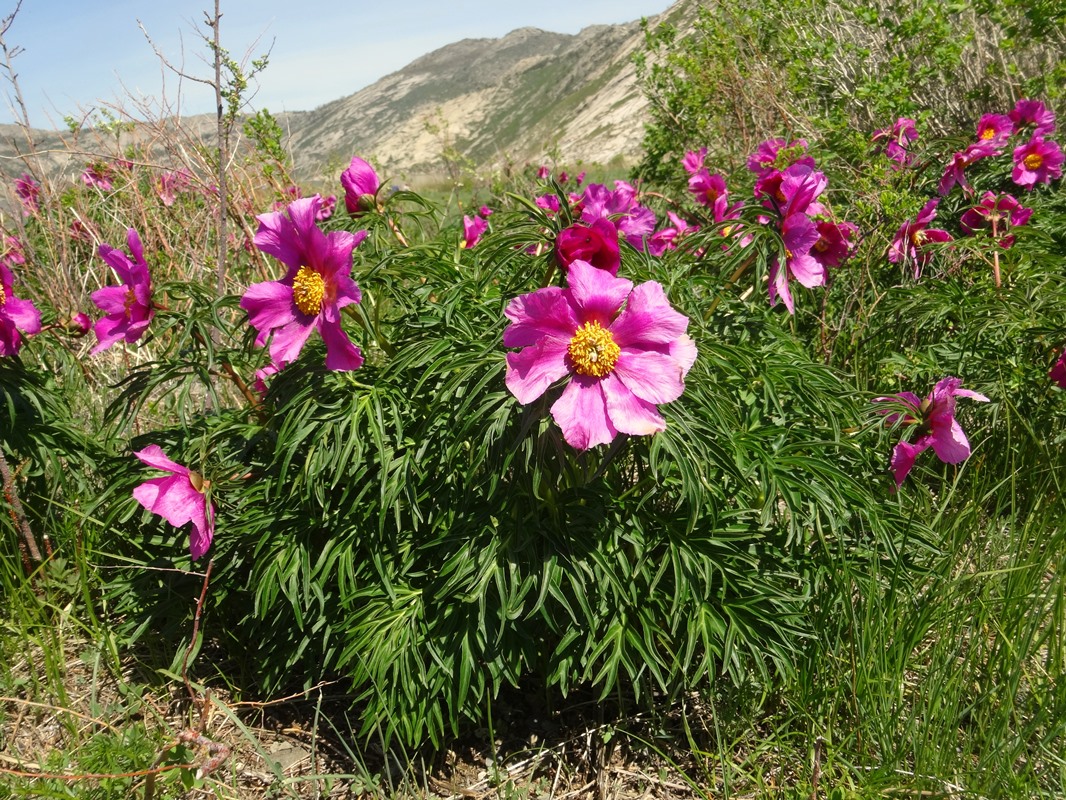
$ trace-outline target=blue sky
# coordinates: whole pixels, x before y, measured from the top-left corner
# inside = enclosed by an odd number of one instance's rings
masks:
[[[259,77],[253,108],[269,108],[272,112],[306,110],[354,92],[428,52],[464,38],[499,37],[519,27],[530,26],[563,33],[574,33],[591,24],[628,22],[665,11],[673,0],[340,0],[222,0],[222,43],[236,59],[259,56],[272,46],[269,68]],[[178,79],[164,70],[138,25],[138,19],[168,60],[196,76],[212,76],[201,37],[205,11],[213,8],[213,0],[25,0],[5,38],[8,46],[23,48],[14,65],[33,127],[63,127],[64,115],[80,116],[98,105],[128,97],[157,99],[164,94],[171,105],[180,96],[185,114],[209,112],[214,108],[213,91],[206,86]],[[14,95],[5,76],[0,79],[0,123],[11,123]],[[16,0],[0,3],[0,17],[12,13]]]

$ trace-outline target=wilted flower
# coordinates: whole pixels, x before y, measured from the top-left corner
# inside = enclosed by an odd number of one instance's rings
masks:
[[[926,248],[928,244],[950,241],[952,237],[944,230],[928,228],[928,224],[935,218],[939,199],[935,198],[928,201],[913,221],[905,222],[898,230],[889,248],[888,258],[891,263],[906,262],[910,261],[914,263],[914,279],[920,277],[921,269],[932,257],[932,252]]]
[[[472,248],[476,245],[482,235],[487,229],[488,225],[487,220],[479,216],[471,217],[464,214],[463,221],[463,231],[464,239],[462,243],[462,247],[467,249]]]
[[[939,195],[947,195],[957,182],[968,195],[973,192],[972,188],[966,179],[964,170],[977,161],[998,154],[999,150],[994,140],[982,140],[976,143],[972,143],[963,150],[953,154],[952,159],[947,165],[938,186]]]
[[[137,341],[144,333],[154,315],[150,275],[144,259],[142,244],[135,229],[129,228],[127,234],[127,243],[130,256],[105,244],[100,245],[98,251],[101,257],[114,271],[123,285],[104,287],[92,293],[91,299],[106,315],[95,323],[95,331],[98,342],[91,352],[95,354],[104,350],[123,338],[128,344]]]
[[[358,157],[353,157],[348,168],[343,171],[340,177],[340,181],[345,191],[345,203],[349,214],[357,215],[375,208],[376,204],[376,196],[380,188],[380,179],[369,163]]]
[[[567,443],[580,450],[611,442],[617,434],[648,435],[666,429],[656,405],[677,399],[684,390],[684,377],[696,359],[696,346],[685,332],[689,319],[671,308],[659,283],[647,282],[638,286],[582,261],[573,261],[568,271],[568,288],[547,287],[511,300],[504,313],[510,322],[503,334],[504,346],[522,349],[507,354],[506,385],[522,405],[535,401],[557,381],[569,379],[565,388],[550,410]]]
[[[160,516],[176,527],[182,527],[191,521],[192,525],[189,543],[192,560],[197,560],[206,553],[212,542],[214,531],[214,507],[206,495],[211,484],[198,473],[168,459],[158,445],[151,445],[133,454],[141,461],[156,469],[171,473],[170,476],[151,479],[142,483],[133,490],[133,497],[147,510]]]
[[[331,218],[334,212],[337,200],[336,195],[331,195],[322,199],[321,205],[316,215],[316,222],[324,222]]]
[[[556,261],[563,270],[567,270],[574,261],[585,262],[616,276],[620,265],[620,253],[617,230],[610,221],[601,217],[592,220],[590,224],[576,223],[558,233],[554,250]]]
[[[160,175],[157,188],[157,194],[164,205],[168,207],[172,206],[176,199],[177,194],[185,191],[190,184],[192,176],[185,168],[172,172],[165,172]]]
[[[898,118],[890,130],[876,130],[873,136],[873,142],[885,141],[884,154],[899,166],[906,166],[912,159],[908,149],[918,137],[915,120],[908,118]]]
[[[763,179],[774,172],[782,171],[795,164],[802,164],[812,168],[816,166],[813,158],[807,154],[808,142],[802,138],[788,143],[785,139],[777,138],[764,141],[758,145],[755,153],[750,156],[747,162],[747,168]]]
[[[340,308],[360,301],[360,290],[351,277],[352,251],[366,236],[366,232],[333,231],[326,235],[315,225],[315,217],[322,201],[319,195],[292,201],[286,213],[273,212],[257,216],[260,224],[253,241],[259,250],[275,257],[289,268],[281,281],[270,281],[254,284],[245,293],[239,305],[249,313],[250,324],[259,332],[255,343],[261,347],[270,339],[270,356],[275,363],[289,363],[296,359],[313,328],[317,328],[326,346],[326,368],[342,372],[357,369],[363,360],[360,350],[348,338],[341,325]]]
[[[1066,390],[1066,348],[1063,352],[1048,373],[1050,379],[1060,387]]]
[[[40,185],[32,176],[27,173],[23,173],[20,177],[15,180],[15,192],[23,206],[23,216],[28,216],[38,213],[39,209],[39,201],[41,189]]]
[[[21,347],[21,334],[30,335],[38,333],[41,329],[40,311],[30,301],[17,298],[13,291],[14,275],[5,262],[0,261],[0,357],[4,357],[17,355]]]
[[[967,235],[974,235],[980,230],[991,227],[998,244],[1005,249],[1011,247],[1015,240],[1014,234],[1007,234],[1009,228],[1025,225],[1033,213],[1032,209],[1023,207],[1016,198],[1008,194],[998,195],[992,192],[986,192],[982,197],[980,203],[964,212],[960,220],[960,226]]]
[[[1032,126],[1034,135],[1045,136],[1054,132],[1056,128],[1055,114],[1044,105],[1040,100],[1022,99],[1016,103],[1015,107],[1008,115],[1010,120],[1014,123],[1015,131]]]
[[[110,191],[113,187],[111,180],[112,176],[112,171],[111,166],[105,163],[96,163],[88,166],[81,175],[82,182],[90,188],[94,187],[102,191]]]
[[[1039,183],[1050,183],[1050,181],[1061,177],[1064,153],[1056,142],[1044,139],[1039,135],[1034,135],[1029,142],[1016,148],[1013,153],[1014,161],[1014,168],[1012,172],[1012,180],[1018,185],[1032,189]]]
[[[912,468],[918,454],[931,447],[942,462],[953,464],[960,463],[970,455],[969,442],[954,415],[956,397],[966,397],[977,401],[988,402],[989,398],[975,392],[961,388],[961,380],[953,377],[946,377],[939,381],[924,401],[911,392],[903,392],[891,397],[875,397],[876,402],[893,402],[902,408],[901,412],[894,413],[888,418],[890,422],[896,422],[902,414],[904,424],[918,426],[912,442],[902,441],[895,446],[890,464],[898,489]]]

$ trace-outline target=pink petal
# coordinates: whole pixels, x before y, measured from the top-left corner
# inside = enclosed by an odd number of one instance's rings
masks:
[[[597,445],[610,443],[618,433],[608,417],[605,399],[600,380],[587,376],[575,375],[562,394],[551,408],[552,415],[562,431],[565,441],[576,449],[585,450]]]
[[[891,458],[890,467],[894,475],[897,489],[901,486],[907,475],[913,466],[917,455],[929,447],[931,443],[931,437],[924,436],[914,443],[900,442],[895,447]]]
[[[574,334],[579,325],[573,309],[567,301],[565,290],[559,287],[548,287],[543,289],[514,298],[506,308],[504,314],[511,323],[505,330],[503,336],[503,344],[507,347],[523,347],[534,344],[544,337],[564,338],[568,341]]]
[[[953,464],[963,461],[970,455],[970,448],[969,443],[960,425],[957,420],[951,419],[950,426],[938,428],[930,437],[932,446],[938,457],[946,463]]]
[[[632,435],[649,435],[665,430],[666,424],[664,419],[660,416],[654,403],[646,401],[633,392],[613,373],[603,378],[602,385],[606,401],[608,420],[620,432]]]
[[[569,372],[566,361],[569,343],[569,338],[544,337],[540,341],[517,352],[507,353],[506,386],[522,405],[529,403],[541,396],[552,384],[566,376]]]
[[[214,506],[202,501],[192,512],[191,521],[193,525],[189,538],[190,554],[193,561],[197,560],[207,552],[213,540],[214,530],[214,519],[215,511]]]
[[[29,301],[9,296],[3,306],[3,311],[21,331],[29,335],[38,333],[41,328],[41,322],[40,311]]]
[[[609,328],[616,344],[623,348],[634,345],[659,344],[669,344],[684,334],[688,324],[688,318],[671,307],[660,284],[650,281],[635,287],[629,295],[626,306]]]
[[[91,294],[91,298],[95,305],[108,314],[125,314],[125,304],[129,289],[127,286],[109,286],[96,290]]]
[[[570,264],[567,275],[570,297],[578,312],[578,316],[581,322],[596,321],[605,327],[611,322],[633,289],[633,282],[612,276],[609,272],[597,268],[586,262],[578,260]]]
[[[134,452],[134,455],[141,461],[147,465],[157,469],[171,472],[182,475],[189,475],[189,470],[185,467],[171,460],[166,457],[163,450],[157,445],[150,445],[140,451]]]
[[[128,324],[126,319],[122,316],[106,316],[96,321],[94,325],[94,332],[98,340],[97,345],[90,351],[94,355],[107,349],[118,341],[124,338]]]
[[[315,326],[317,318],[307,318],[307,321],[297,320],[279,328],[274,329],[269,348],[272,361],[276,363],[290,363],[296,360]]]
[[[612,374],[631,392],[642,400],[655,404],[669,402],[678,398],[684,390],[682,366],[667,354],[651,351],[637,351],[623,349]]]
[[[186,476],[174,475],[169,477],[152,479],[141,484],[133,490],[133,496],[148,510],[162,517],[176,527],[180,527],[191,521],[198,507],[202,512],[204,502],[203,497],[192,485]]]
[[[788,262],[789,270],[804,287],[809,288],[824,285],[826,273],[825,267],[809,254],[797,254]]]
[[[261,347],[266,341],[271,331],[294,322],[297,318],[297,310],[294,304],[292,286],[275,281],[256,283],[249,287],[240,301],[240,307],[249,312],[249,322],[259,332],[255,343]]]
[[[335,371],[351,371],[359,368],[363,364],[363,359],[360,349],[352,343],[341,326],[339,319],[330,320],[323,317],[319,322],[318,328],[326,347],[327,353],[325,363],[326,368]]]

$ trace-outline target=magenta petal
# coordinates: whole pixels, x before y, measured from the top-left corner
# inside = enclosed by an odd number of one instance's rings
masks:
[[[29,301],[9,296],[3,306],[3,311],[22,332],[29,335],[38,333],[41,328],[41,322],[40,311]]]
[[[931,443],[931,437],[926,436],[913,443],[901,442],[897,444],[893,450],[890,467],[894,475],[897,488],[900,487],[914,464],[917,455],[929,447]]]
[[[147,465],[160,470],[168,471],[187,476],[190,472],[187,468],[171,460],[166,457],[163,450],[157,445],[150,445],[140,451],[134,452],[134,455],[141,461]]]
[[[174,475],[163,478],[157,478],[146,481],[133,490],[134,497],[148,510],[161,516],[174,526],[180,527],[191,521],[197,507],[203,510],[203,497],[192,485],[187,476]]]
[[[193,525],[189,538],[190,554],[193,561],[198,560],[207,552],[213,540],[214,528],[214,506],[201,502],[193,511],[191,521]]]
[[[507,354],[506,386],[521,404],[527,404],[541,396],[552,384],[566,376],[569,372],[566,362],[569,340],[552,337],[544,337],[540,341],[517,352],[511,352]]]
[[[90,352],[94,355],[107,349],[118,341],[124,338],[127,325],[126,320],[122,317],[107,316],[97,320],[94,326],[94,332],[98,340],[97,344]]]
[[[504,314],[511,323],[505,330],[503,336],[503,344],[507,347],[523,347],[534,344],[544,337],[564,338],[568,341],[574,334],[579,325],[573,309],[567,301],[565,291],[559,287],[549,287],[514,298],[506,307]]]
[[[946,463],[954,464],[965,460],[970,454],[970,445],[960,425],[957,420],[951,419],[950,426],[936,429],[931,437],[931,444],[938,457]]]
[[[349,371],[357,369],[362,365],[363,359],[360,349],[352,343],[342,328],[339,320],[322,319],[319,323],[318,330],[325,344],[327,353],[325,363],[327,369],[335,371]]]
[[[789,270],[801,285],[808,288],[824,285],[826,272],[825,267],[809,254],[797,254],[788,262]]]
[[[616,362],[613,374],[630,391],[642,400],[655,404],[669,402],[678,398],[684,390],[682,366],[667,354],[651,351],[636,351],[624,349]]]
[[[603,378],[602,386],[606,401],[608,420],[620,432],[632,435],[649,435],[665,430],[666,422],[659,414],[653,402],[647,402],[629,389],[614,373]]]
[[[357,284],[348,275],[338,275],[335,279],[336,283],[335,296],[336,307],[339,309],[351,304],[361,302],[361,292]]]
[[[650,281],[635,287],[629,295],[626,306],[610,327],[612,338],[622,348],[632,345],[669,344],[684,334],[688,324],[688,318],[671,308],[661,285]]]
[[[567,275],[570,297],[577,310],[581,322],[596,321],[607,328],[633,289],[632,281],[612,276],[608,271],[598,269],[585,261],[576,260],[569,265]]]
[[[297,310],[294,304],[292,286],[277,281],[269,281],[254,284],[247,289],[240,302],[240,307],[249,312],[249,322],[259,332],[255,343],[260,346],[265,343],[272,330],[296,321]]]
[[[316,318],[305,318],[306,320],[297,320],[287,325],[274,329],[269,348],[271,358],[274,363],[290,363],[296,360],[315,326]]]
[[[586,376],[575,375],[562,394],[551,408],[552,415],[559,426],[567,443],[576,449],[585,450],[597,445],[610,443],[617,434],[617,430],[611,422],[607,414],[606,402],[600,380]]]
[[[93,292],[91,298],[95,305],[108,314],[125,314],[125,304],[129,290],[129,286],[110,286],[99,289]]]

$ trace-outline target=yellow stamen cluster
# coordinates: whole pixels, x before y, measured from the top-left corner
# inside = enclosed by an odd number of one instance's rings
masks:
[[[0,308],[6,303],[6,294],[4,290],[2,285],[0,285]]]
[[[575,370],[578,374],[601,378],[612,371],[620,354],[620,347],[615,343],[609,330],[605,329],[596,321],[585,323],[577,329],[568,346],[568,354]]]
[[[927,237],[925,232],[922,228],[911,233],[911,240],[914,245],[919,247],[923,244]]]
[[[305,266],[301,266],[293,281],[293,296],[295,305],[304,314],[310,316],[317,316],[321,311],[325,290],[325,283],[321,274]]]
[[[1043,156],[1038,153],[1031,153],[1024,158],[1023,163],[1030,170],[1035,170],[1041,168],[1043,161]]]
[[[987,140],[992,139],[995,135],[995,131],[992,126],[987,127],[981,132],[980,137],[983,140]]]

